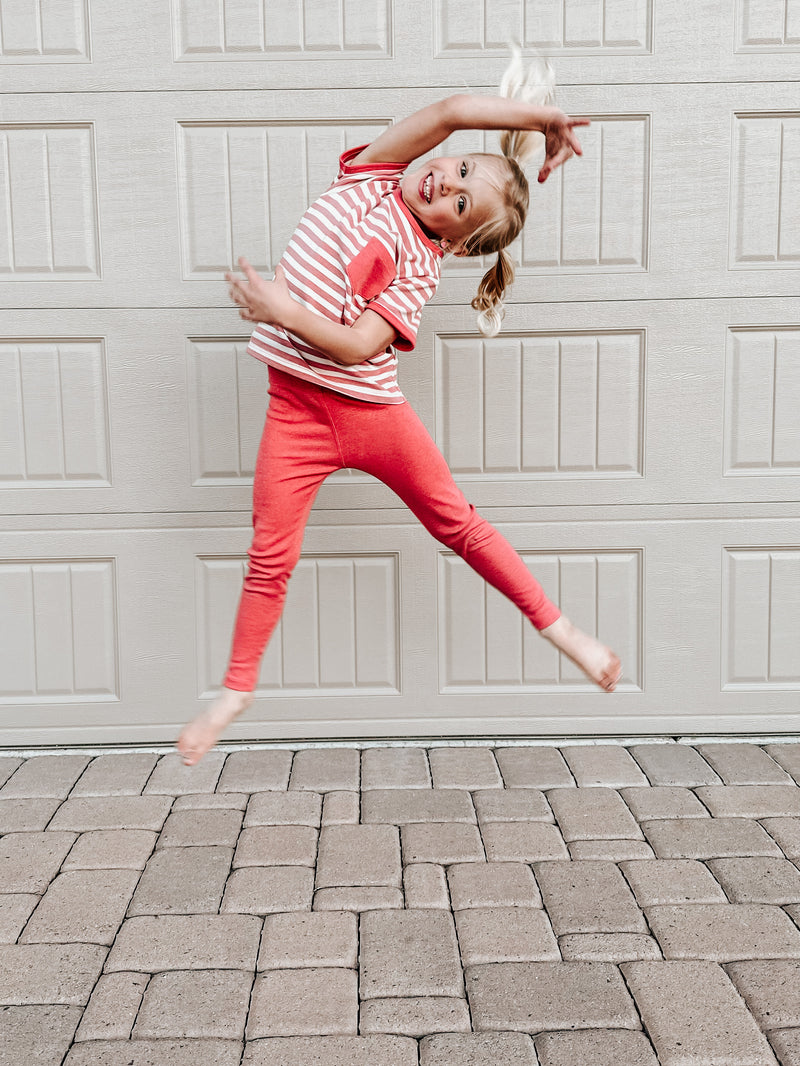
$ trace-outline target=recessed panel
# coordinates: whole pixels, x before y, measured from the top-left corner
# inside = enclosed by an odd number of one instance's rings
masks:
[[[177,0],[175,7],[176,57],[181,60],[301,59],[305,61],[362,58],[381,58],[389,55],[391,48],[392,0],[261,0]]]
[[[723,623],[723,686],[727,687],[800,689],[800,549],[754,549],[727,549],[724,554]]]
[[[512,602],[485,583],[460,557],[444,552],[440,554],[439,636],[440,648],[440,683],[442,692],[475,691],[598,691],[582,672],[536,631]],[[622,687],[642,688],[641,550],[557,553],[521,550],[521,556],[546,593],[578,627],[612,647],[623,661]]]
[[[98,274],[99,262],[97,203],[95,184],[95,158],[92,130],[89,125],[46,127],[0,127],[0,275],[16,281],[85,279]]]
[[[398,562],[396,555],[364,555],[356,556],[303,556],[291,577],[284,612],[266,650],[257,687],[259,696],[318,694],[397,693],[399,685]],[[202,557],[198,559],[199,688],[201,697],[208,696],[222,681],[229,655],[232,628],[246,565],[242,559]]]
[[[78,561],[42,562],[0,562],[0,703],[55,703],[118,699],[117,630],[115,599],[114,562],[109,559]]]
[[[633,477],[642,475],[645,356],[643,331],[613,333],[557,333],[530,335],[503,334],[490,340],[472,336],[436,338],[437,440],[455,474],[536,478]]]
[[[339,155],[347,149],[374,140],[384,127],[371,124],[358,125],[314,124],[299,126],[267,123],[225,125],[183,123],[178,128],[180,175],[180,213],[185,277],[189,279],[216,277],[235,267],[238,257],[244,255],[258,271],[271,271],[280,258],[303,212],[336,178]]]
[[[729,331],[726,379],[725,473],[731,475],[766,475],[797,474],[800,469],[800,328],[755,330],[737,329]]]
[[[509,41],[518,41],[526,48],[533,48],[556,54],[611,54],[649,52],[651,47],[652,0],[537,0],[436,0],[436,12],[439,54],[456,55],[493,53],[506,55]]]
[[[107,384],[104,347],[101,341],[72,342],[43,339],[0,343],[0,479],[1,487],[52,487],[72,485],[108,485],[110,481]]]
[[[737,51],[758,52],[793,51],[800,49],[800,0],[738,0],[737,25]]]
[[[737,115],[734,122],[734,154],[732,170],[731,266],[747,268],[794,267],[800,265],[800,114]]]
[[[89,45],[87,0],[4,0],[0,5],[0,65],[26,63],[40,64],[89,61]]]

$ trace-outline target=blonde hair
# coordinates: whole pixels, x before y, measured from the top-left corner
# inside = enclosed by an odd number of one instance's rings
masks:
[[[502,156],[488,155],[483,158],[497,161],[507,172],[499,188],[504,206],[499,216],[487,221],[463,242],[461,255],[473,256],[497,253],[497,259],[481,280],[476,297],[472,301],[472,308],[479,312],[477,322],[480,332],[486,336],[495,336],[499,331],[504,311],[503,297],[514,278],[513,261],[505,249],[520,233],[525,222],[529,203],[529,184],[522,168],[544,146],[544,135],[538,131],[518,130],[504,130],[499,138]],[[512,46],[512,59],[500,83],[500,95],[539,106],[553,103],[555,81],[552,69],[545,60],[536,57],[525,69],[519,48]]]

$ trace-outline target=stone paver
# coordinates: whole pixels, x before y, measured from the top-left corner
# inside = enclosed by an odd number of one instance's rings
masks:
[[[157,763],[159,757],[153,753],[133,753],[101,755],[93,759],[70,792],[71,797],[141,795]]]
[[[41,1006],[12,1006],[0,1007],[0,1063],[4,1066],[57,1066],[63,1061],[81,1017],[81,1008],[76,1006],[45,1005]]]
[[[626,786],[648,785],[648,780],[631,755],[624,747],[617,745],[577,745],[563,747],[563,755],[579,787],[606,786],[616,789]]]
[[[577,1033],[544,1033],[536,1038],[535,1045],[539,1058],[539,1066],[575,1066],[580,1063],[595,1066],[659,1066],[653,1047],[643,1033],[618,1030],[585,1030]]]
[[[255,750],[234,752],[228,755],[217,785],[217,791],[224,793],[256,793],[274,790],[285,790],[288,785],[294,752],[287,749],[274,749],[272,750]]]
[[[139,1039],[179,1037],[215,1037],[227,1039],[243,1039],[254,975],[248,971],[226,970],[208,970],[204,971],[178,971],[156,974],[148,985],[134,1026],[133,1037]]]
[[[662,1066],[684,1066],[703,1063],[728,1066],[776,1066],[768,1043],[734,987],[721,968],[711,962],[638,962],[622,963],[622,969]]]
[[[458,997],[463,995],[463,980],[456,934],[452,914],[438,910],[372,911],[361,914],[360,993],[362,1000],[379,997],[434,996]]]
[[[192,770],[173,753],[51,753],[0,759],[0,840],[0,1066],[20,1066],[408,1066],[741,1066],[800,1066],[800,743],[523,743],[260,749],[213,753]]]
[[[693,904],[655,906],[647,909],[647,917],[652,930],[658,940],[666,959],[712,959],[720,962],[747,959],[775,959],[800,958],[800,933],[786,913],[777,907],[754,904]]]
[[[763,1030],[790,1028],[800,1028],[800,960],[754,960],[731,963],[726,968],[727,973],[747,1004],[748,1008]]]
[[[277,970],[264,972],[258,976],[255,983],[247,1026],[247,1038],[297,1036],[357,1034],[358,1030],[358,981],[355,971],[343,968],[310,968],[299,970]]]
[[[461,998],[425,996],[421,997],[383,998],[364,1001],[360,1006],[359,1026],[361,1033],[389,1033],[408,1036],[421,1037],[433,1033],[450,1032],[470,1033],[470,1016],[466,1000]]]
[[[529,1032],[583,1028],[640,1028],[639,1017],[617,967],[606,963],[580,962],[528,962],[477,966],[466,969],[466,983],[475,1031],[502,1030]]]
[[[361,781],[362,790],[401,788],[431,788],[431,779],[426,749],[408,747],[410,748],[383,748],[365,749],[362,754]]]

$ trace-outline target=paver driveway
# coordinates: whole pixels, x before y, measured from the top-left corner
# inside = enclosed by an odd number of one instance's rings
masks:
[[[285,748],[212,752],[197,768],[184,768],[175,755],[135,752],[0,757],[0,1066],[585,1066],[800,1066],[800,743],[674,743]]]

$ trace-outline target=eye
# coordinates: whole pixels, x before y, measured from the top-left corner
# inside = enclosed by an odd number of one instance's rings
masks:
[[[468,169],[466,162],[462,162],[460,170],[461,177],[464,178],[466,177]]]
[[[466,206],[466,202],[465,197],[462,196],[458,198],[457,205],[458,214],[462,214]]]

